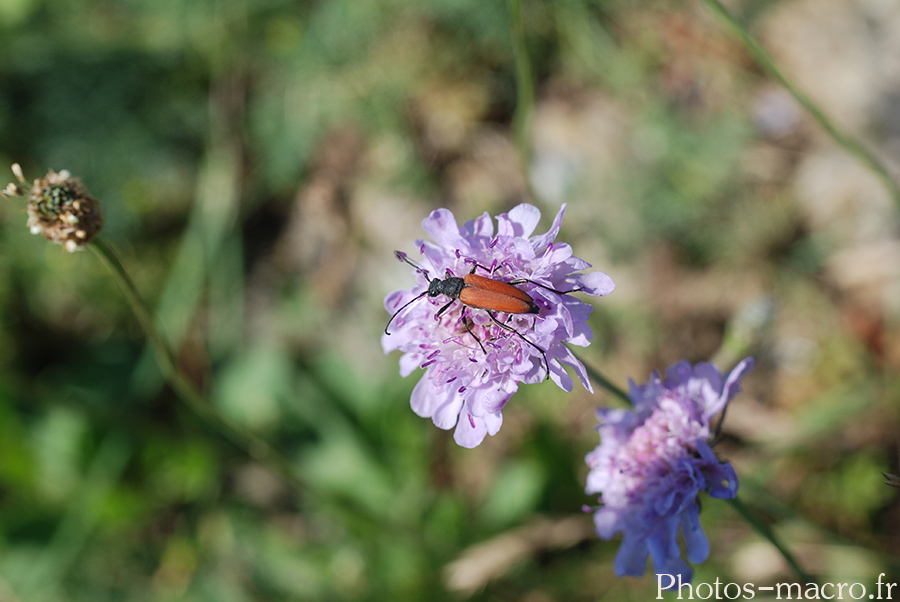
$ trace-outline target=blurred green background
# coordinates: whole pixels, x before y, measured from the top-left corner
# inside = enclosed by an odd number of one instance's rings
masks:
[[[751,338],[758,365],[731,406],[719,452],[736,466],[744,499],[760,509],[808,570],[832,580],[872,582],[880,571],[899,581],[900,523],[896,491],[881,484],[881,471],[898,472],[900,219],[879,182],[832,143],[783,91],[770,82],[699,4],[672,1],[596,0],[523,1],[523,18],[536,89],[526,170],[515,146],[516,74],[508,4],[470,0],[323,0],[312,2],[225,0],[0,0],[0,166],[19,161],[32,180],[50,168],[71,170],[104,203],[105,237],[117,247],[189,377],[221,412],[284,451],[308,487],[299,492],[186,410],[167,386],[119,290],[92,253],[69,254],[26,232],[24,207],[13,199],[0,206],[0,601],[502,600],[633,600],[656,596],[654,579],[617,579],[610,563],[619,542],[598,541],[583,506],[584,456],[596,443],[594,407],[616,402],[604,392],[565,394],[549,382],[523,387],[506,407],[502,431],[470,451],[408,409],[417,374],[401,380],[395,356],[383,357],[379,340],[386,318],[382,297],[413,282],[409,269],[392,259],[394,248],[411,253],[428,211],[448,206],[461,222],[529,200],[542,207],[544,232],[561,202],[569,202],[561,239],[618,283],[613,296],[593,301],[594,345],[581,355],[622,386],[680,359],[717,360],[724,371],[737,359],[724,342]],[[729,4],[804,89],[843,127],[861,136],[896,171],[900,164],[900,5],[892,0],[744,0]],[[703,519],[713,550],[694,580],[765,584],[791,579],[775,551],[725,504],[704,498]]]

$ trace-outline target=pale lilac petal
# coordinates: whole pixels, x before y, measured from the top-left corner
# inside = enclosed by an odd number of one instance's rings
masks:
[[[579,274],[575,276],[574,283],[576,287],[584,287],[581,292],[594,296],[603,296],[611,294],[615,290],[615,285],[613,281],[608,275],[603,272],[596,271],[585,274]]]
[[[444,401],[438,390],[437,392],[428,378],[421,378],[414,388],[411,397],[411,407],[416,414],[422,417],[431,417],[436,409]]]
[[[550,379],[558,386],[566,392],[570,392],[573,388],[573,382],[563,367],[557,362],[555,361],[550,363]]]
[[[512,256],[516,258],[517,262],[527,264],[533,261],[536,256],[535,251],[531,244],[525,239],[521,238],[517,238],[512,240],[508,247],[507,252]]]
[[[473,448],[479,445],[484,439],[487,433],[486,423],[484,417],[476,417],[464,411],[461,416],[454,434],[454,439],[459,446],[466,448]]]
[[[570,245],[563,243],[554,243],[550,249],[543,254],[542,259],[543,264],[548,268],[553,267],[559,264],[563,264],[568,272],[572,272],[568,268],[567,262],[573,257],[573,250]]]
[[[541,214],[538,208],[528,204],[520,204],[513,208],[506,214],[498,217],[498,223],[502,224],[503,232],[498,227],[498,235],[509,236],[519,238],[528,238],[533,232],[539,222]]]
[[[574,272],[583,270],[592,267],[591,264],[577,257],[573,256],[565,261],[565,265],[569,272]],[[558,245],[565,245],[565,243],[554,243],[554,248]]]
[[[408,301],[407,297],[411,297],[407,291],[394,291],[385,297],[384,304],[385,309],[392,314],[402,306],[404,302]]]
[[[406,345],[408,341],[395,336],[391,336],[384,334],[381,335],[381,340],[384,353],[387,354],[395,350],[400,349]]]
[[[461,238],[458,226],[452,212],[444,208],[433,211],[422,223],[422,227],[431,237],[437,244],[443,247],[451,247],[457,245]]]
[[[702,363],[695,366],[693,372],[693,377],[688,385],[689,391],[702,405],[702,409],[710,416],[714,415],[718,411],[712,411],[712,407],[721,409],[719,402],[722,385],[721,375],[716,367],[709,363]]]
[[[473,396],[470,400],[470,411],[477,415],[482,416],[488,413],[499,412],[518,388],[518,382],[514,381],[505,381],[500,388],[483,388],[473,391]]]
[[[441,267],[448,263],[448,257],[446,252],[443,248],[426,241],[417,241],[421,254],[421,259],[420,264],[429,274],[428,278],[439,278],[443,279],[445,268]],[[415,277],[423,284],[423,288],[426,288],[429,280],[417,272]]]
[[[496,412],[488,413],[483,418],[485,422],[487,433],[492,436],[497,433],[502,425],[502,413],[498,411]]]
[[[583,347],[588,347],[591,341],[593,334],[589,327],[585,327],[585,323],[575,320],[573,323],[573,330],[570,336],[568,343],[572,345]]]
[[[556,356],[559,362],[572,367],[585,389],[592,393],[593,391],[588,375],[584,366],[570,350],[566,346],[561,346],[562,348],[556,352]],[[573,383],[566,373],[565,381],[557,382],[551,370],[551,377],[558,386],[566,391],[571,391],[573,387]]]
[[[693,380],[705,381],[709,386],[709,390],[714,393],[717,398],[722,390],[722,380],[720,372],[713,364],[706,362],[702,362],[694,366],[693,373]]]
[[[421,354],[415,354],[409,353],[403,355],[400,359],[400,373],[403,378],[409,375],[420,366],[423,360]]]
[[[461,412],[464,406],[464,401],[460,395],[451,395],[444,398],[444,401],[436,407],[432,414],[432,420],[435,426],[444,430],[448,430],[454,427],[457,423]]]
[[[616,535],[619,522],[618,513],[600,508],[594,514],[594,522],[596,531],[601,538],[610,539]]]
[[[723,387],[720,398],[715,406],[708,409],[714,414],[721,410],[727,402],[739,392],[740,388],[740,380],[753,369],[755,362],[754,358],[748,357],[741,361],[729,374]]]
[[[466,223],[463,228],[465,232],[465,237],[470,238],[483,238],[490,239],[493,235],[493,221],[488,213],[485,212],[474,220]]]
[[[555,241],[561,227],[563,217],[565,212],[566,204],[563,203],[553,222],[551,228],[543,235],[531,237],[530,241],[533,247],[536,251],[540,251],[546,248]]]

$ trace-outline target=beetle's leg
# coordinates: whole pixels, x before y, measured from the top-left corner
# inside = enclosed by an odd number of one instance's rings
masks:
[[[487,355],[486,349],[485,349],[478,336],[470,329],[467,318],[465,314],[465,307],[464,307],[461,314],[462,321],[464,326],[466,330],[476,341],[484,354]]]
[[[547,372],[546,380],[550,378],[549,362],[546,355],[546,351],[539,346],[528,339],[515,329],[499,321],[492,311],[486,310],[488,314],[495,323],[502,328],[513,333],[521,339],[539,351],[543,358]]]
[[[474,273],[478,267],[482,269],[490,274],[494,271],[490,269],[477,263],[473,263],[472,266],[471,271],[470,269],[469,274],[474,274]]]
[[[451,299],[448,303],[443,306],[435,315],[435,319],[439,319],[442,314],[454,303],[455,299]]]

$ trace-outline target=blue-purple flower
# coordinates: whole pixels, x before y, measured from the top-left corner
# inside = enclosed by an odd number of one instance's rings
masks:
[[[538,383],[548,377],[567,392],[574,386],[562,365],[570,365],[586,388],[592,390],[584,367],[563,343],[587,347],[593,335],[586,322],[592,307],[572,294],[560,294],[547,290],[571,291],[597,296],[608,295],[615,285],[605,272],[576,273],[592,266],[574,255],[569,244],[555,242],[566,205],[562,206],[548,233],[531,236],[540,218],[540,210],[524,203],[497,217],[497,232],[487,212],[460,227],[448,209],[438,209],[423,221],[423,228],[435,242],[415,240],[422,256],[419,262],[430,278],[463,277],[476,266],[476,274],[501,281],[530,280],[516,286],[532,297],[539,313],[513,314],[494,312],[497,324],[486,310],[466,307],[457,299],[439,318],[436,313],[451,300],[444,296],[424,297],[398,313],[382,343],[385,352],[401,350],[400,373],[405,377],[420,367],[426,371],[412,393],[411,406],[418,415],[430,418],[442,430],[456,427],[454,438],[459,445],[470,448],[479,445],[487,434],[496,435],[502,423],[502,409],[521,383]],[[429,279],[416,271],[417,284],[413,288],[390,293],[383,304],[391,315],[428,289]]]
[[[679,528],[688,561],[695,564],[705,561],[709,553],[709,543],[700,524],[698,494],[704,490],[713,498],[730,499],[736,495],[738,486],[736,473],[728,463],[720,462],[709,445],[711,421],[739,390],[739,380],[753,368],[754,358],[746,358],[738,364],[724,380],[716,367],[708,363],[700,363],[693,367],[685,361],[669,366],[664,380],[654,371],[646,385],[629,384],[634,409],[598,409],[601,444],[585,457],[590,470],[587,479],[587,494],[600,494],[601,506],[593,511],[597,534],[604,540],[622,532],[623,538],[614,563],[616,575],[643,576],[649,554],[656,574],[680,575],[683,583],[690,580],[693,571],[682,557],[677,540]]]

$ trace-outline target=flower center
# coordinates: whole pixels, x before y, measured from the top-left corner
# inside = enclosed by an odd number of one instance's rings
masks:
[[[658,406],[644,422],[633,431],[627,443],[618,450],[614,461],[618,470],[627,480],[626,489],[630,491],[641,486],[647,477],[661,471],[667,472],[673,460],[696,453],[696,441],[708,437],[708,429],[698,422],[692,419],[687,404],[694,402],[682,398],[673,392],[668,392],[661,398]]]

